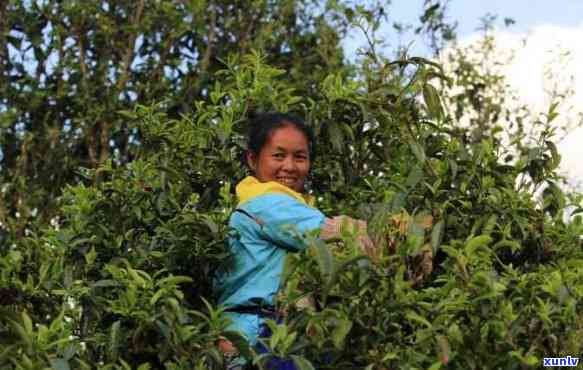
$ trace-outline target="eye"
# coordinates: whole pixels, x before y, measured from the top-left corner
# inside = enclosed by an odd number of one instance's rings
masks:
[[[274,156],[272,157],[279,159],[283,159],[285,157],[283,153],[276,153],[272,155]]]

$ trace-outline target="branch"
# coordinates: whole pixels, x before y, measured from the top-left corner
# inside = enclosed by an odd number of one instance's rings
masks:
[[[259,10],[253,9],[251,18],[246,28],[240,38],[240,47],[242,51],[242,54],[245,54],[247,52],[249,39],[250,39],[256,28],[257,23],[263,15],[263,8],[259,8]],[[291,41],[292,37],[290,34],[289,38]]]
[[[6,67],[9,60],[9,54],[7,44],[6,35],[8,34],[7,25],[6,18],[7,20],[6,10],[8,3],[6,0],[0,0],[0,79],[1,91],[3,92],[0,96],[8,96],[3,90],[7,89],[8,83],[6,76]]]
[[[114,93],[116,98],[118,97],[120,92],[124,89],[129,77],[131,64],[134,58],[134,52],[135,44],[138,34],[138,26],[142,17],[145,5],[145,0],[140,0],[135,13],[130,22],[136,29],[134,32],[130,33],[128,40],[128,44],[122,63],[122,69],[120,77],[116,84]],[[99,125],[100,129],[99,142],[100,146],[99,159],[99,164],[104,163],[109,158],[110,152],[109,144],[111,139],[110,134],[112,123],[113,122],[105,120]],[[96,176],[96,182],[100,182],[100,176]]]
[[[93,168],[97,167],[98,162],[97,159],[96,147],[97,147],[96,137],[98,129],[97,128],[97,124],[92,124],[90,127],[88,134],[86,132],[85,136],[88,142],[87,149],[88,147],[88,152],[91,165],[92,169]]]
[[[206,49],[203,57],[201,61],[201,78],[205,78],[207,72],[210,65],[210,60],[213,52],[214,46],[216,39],[216,24],[217,18],[216,9],[211,3],[210,8],[210,21],[209,28],[208,41]]]
[[[87,72],[86,62],[85,61],[86,57],[85,52],[85,48],[83,44],[82,36],[80,30],[78,30],[77,33],[77,38],[79,46],[80,68],[83,80],[85,80]]]
[[[169,36],[164,43],[162,49],[159,54],[160,56],[159,62],[155,69],[153,74],[154,80],[157,80],[159,76],[161,76],[163,72],[163,67],[165,66],[168,55],[171,49],[174,42],[174,38],[170,36],[172,35],[170,31],[168,36]]]
[[[137,30],[130,34],[128,41],[128,46],[125,53],[122,64],[122,73],[120,78],[117,83],[116,88],[117,92],[121,91],[125,86],[129,78],[129,75],[131,64],[134,58],[134,51],[136,39],[137,39],[138,32]],[[130,20],[131,24],[137,27],[141,20],[145,4],[145,0],[140,0],[135,14],[134,15],[133,19]]]

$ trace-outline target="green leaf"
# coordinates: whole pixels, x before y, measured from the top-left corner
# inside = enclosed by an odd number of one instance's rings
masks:
[[[502,240],[493,245],[492,250],[496,251],[501,248],[508,247],[513,253],[519,251],[521,248],[521,244],[516,241],[512,240]]]
[[[27,354],[22,354],[21,359],[22,363],[24,363],[24,368],[30,369],[34,369],[34,367],[33,363],[29,357],[28,358]]]
[[[490,235],[494,229],[497,223],[498,217],[496,214],[492,214],[487,220],[484,225],[482,230],[482,234]]]
[[[437,121],[442,121],[444,117],[443,109],[439,95],[436,89],[431,84],[427,83],[423,87],[423,96],[428,109],[428,112],[431,118],[435,119]]]
[[[451,159],[448,160],[448,161],[451,172],[452,180],[455,180],[456,176],[457,178],[458,169],[458,165],[456,161]]]
[[[120,338],[120,325],[121,325],[120,321],[117,321],[112,324],[110,331],[109,350],[109,355],[111,359],[117,359],[118,355],[118,351]]]
[[[285,337],[282,342],[281,349],[283,353],[287,353],[289,349],[295,341],[297,336],[297,332],[292,332]]]
[[[9,357],[13,357],[16,346],[17,345],[7,345],[0,353],[0,363],[7,360]]]
[[[396,213],[401,211],[404,207],[406,202],[407,196],[407,192],[402,192],[402,191],[397,193],[392,197],[391,201],[391,205],[390,209],[391,213]]]
[[[304,358],[305,357],[294,355],[289,356],[291,357],[295,365],[298,369],[299,370],[315,370],[314,366],[311,363],[311,362]]]
[[[342,349],[344,341],[349,332],[352,327],[352,322],[348,320],[342,319],[338,319],[332,333],[332,338],[334,345],[338,350]]]
[[[465,248],[467,255],[472,255],[476,250],[476,249],[481,247],[486,246],[492,242],[492,237],[488,235],[481,235],[475,237],[471,239],[466,243]]]
[[[203,223],[208,227],[211,232],[211,233],[216,234],[218,233],[219,229],[218,225],[209,217],[205,217],[203,218],[202,219]]]
[[[21,316],[24,326],[25,332],[26,330],[27,335],[32,336],[33,334],[33,325],[32,321],[28,315],[24,310],[21,314]]]
[[[67,291],[68,290],[69,290],[72,285],[73,280],[73,276],[72,267],[70,266],[66,266],[64,270],[63,285]]]
[[[420,165],[416,165],[411,171],[408,176],[405,184],[408,188],[412,189],[413,188],[424,178],[424,174],[423,169]]]
[[[438,361],[434,363],[427,369],[430,370],[436,370],[441,369],[443,365],[442,362]]]
[[[435,256],[440,245],[442,240],[443,232],[445,227],[445,223],[444,220],[441,220],[435,224],[432,230],[431,237],[431,244],[433,251],[433,255]]]
[[[38,281],[37,288],[42,285],[45,281],[49,270],[51,266],[51,264],[49,263],[43,263],[40,268],[40,271]]]
[[[10,321],[10,322],[14,330],[19,335],[21,340],[24,342],[28,353],[32,352],[33,348],[33,340],[32,336],[28,334],[26,329],[21,325],[15,321],[11,320]]]
[[[551,157],[552,159],[551,164],[549,169],[552,170],[556,169],[560,164],[561,160],[561,156],[559,152],[555,143],[551,141],[545,141],[546,144],[548,148],[551,152]]]
[[[143,288],[146,287],[147,282],[146,279],[149,281],[152,279],[143,271],[134,269],[128,266],[127,269],[128,274],[137,285]]]
[[[396,359],[399,357],[397,353],[393,352],[388,352],[382,359],[383,362],[385,362]],[[368,368],[369,367],[365,368],[368,369]],[[373,369],[372,367],[371,369]]]
[[[344,132],[339,123],[335,122],[331,122],[328,127],[328,136],[331,143],[334,149],[339,152],[343,152],[343,150],[345,143],[345,139]]]
[[[358,264],[360,265],[361,262],[370,262],[370,258],[365,255],[360,255],[345,261],[335,268],[329,280],[326,282],[322,291],[322,302],[324,306],[328,295],[337,283],[342,273],[348,270],[351,265]],[[371,265],[366,265],[364,266],[368,267]]]
[[[436,68],[440,71],[442,70],[442,66],[438,63],[429,59],[421,57],[412,57],[408,59],[411,62],[420,65],[430,65]],[[435,11],[431,9],[435,9],[439,8],[439,4],[436,4],[426,10],[427,13]]]
[[[555,118],[559,116],[559,112],[557,112],[557,107],[559,106],[559,102],[554,102],[549,106],[549,110],[547,112],[547,124],[551,123]]]
[[[127,362],[122,359],[120,359],[120,362],[125,370],[132,370],[132,368]]]
[[[222,364],[223,362],[223,356],[216,347],[211,347],[205,351],[205,355],[206,353],[212,359],[215,364]]]
[[[137,119],[138,117],[138,116],[135,111],[123,110],[118,110],[117,113],[121,116],[128,119],[133,120]]]
[[[541,360],[535,356],[533,355],[523,356],[522,353],[522,349],[520,349],[516,351],[511,351],[510,354],[513,357],[519,359],[521,363],[527,366],[540,366]]]
[[[292,254],[288,254],[284,260],[284,264],[281,276],[282,282],[287,282],[292,275],[295,271],[297,267],[297,264],[295,259],[293,255]]]
[[[320,268],[320,273],[325,283],[329,282],[331,278],[335,268],[334,258],[330,250],[324,241],[318,238],[314,238],[312,241],[312,248],[315,253],[316,260]]]
[[[456,323],[452,323],[449,327],[447,331],[448,336],[453,342],[462,343],[464,339],[463,335],[459,327]]]
[[[159,286],[165,285],[169,285],[173,286],[184,283],[192,283],[193,281],[194,280],[190,277],[186,276],[169,276],[167,277],[162,279],[156,284]]]
[[[109,279],[105,279],[103,280],[99,280],[92,285],[93,288],[106,287],[115,287],[120,285],[121,284],[117,281]]]
[[[283,340],[287,333],[284,325],[278,325],[272,320],[267,320],[267,324],[270,328],[272,332],[272,334],[270,338],[269,339],[269,345],[271,349],[275,349],[280,341]]]
[[[73,248],[78,246],[78,245],[91,243],[94,241],[94,237],[90,237],[92,238],[81,238],[77,239],[70,243],[70,248]]]
[[[157,302],[166,291],[165,289],[160,289],[151,297],[150,301],[150,305],[155,305]]]
[[[71,339],[69,338],[61,338],[52,342],[46,346],[46,348],[47,350],[57,346],[59,346],[66,343],[71,341]],[[66,357],[64,358],[67,360],[68,360]]]
[[[411,141],[410,140],[409,145],[414,155],[417,159],[419,163],[424,163],[426,159],[425,149],[417,142]]]
[[[425,318],[419,315],[417,312],[409,310],[406,314],[406,318],[410,321],[412,321],[423,325],[427,327],[427,328],[431,328],[432,324]]]
[[[92,245],[92,247],[88,253],[86,253],[84,257],[87,265],[90,266],[92,266],[96,258],[97,254],[94,247]]]
[[[564,207],[564,195],[562,191],[555,183],[551,181],[547,181],[548,185],[543,191],[543,209],[549,213],[553,217],[560,215],[561,211]]]

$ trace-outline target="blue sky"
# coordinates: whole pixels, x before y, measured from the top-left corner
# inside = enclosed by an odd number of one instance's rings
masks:
[[[513,19],[517,22],[506,30],[518,33],[527,33],[535,27],[543,25],[555,25],[565,27],[576,27],[583,24],[583,0],[451,0],[449,8],[449,20],[458,22],[457,34],[460,39],[476,32],[481,23],[479,19],[488,14],[498,15],[497,25],[503,28],[503,19],[507,17]],[[423,0],[393,0],[389,10],[390,20],[405,23],[416,24],[423,8]],[[421,40],[416,39],[415,44],[411,50],[415,54],[427,54],[428,50]],[[356,40],[347,42],[347,55],[353,54],[357,44],[360,44],[360,37]],[[395,34],[389,30],[381,30],[380,35],[395,43]],[[402,40],[408,42],[415,38],[411,33],[404,36]]]
[[[500,18],[509,17],[514,19],[517,23],[510,29],[520,32],[526,32],[536,25],[551,24],[572,27],[578,26],[583,20],[583,0],[492,0],[488,1],[472,0],[451,0],[450,12],[451,17],[459,22],[459,31],[461,35],[467,35],[474,32],[480,17],[487,13],[498,14]],[[398,7],[404,6],[418,9],[423,1],[397,0],[393,3],[396,11]]]

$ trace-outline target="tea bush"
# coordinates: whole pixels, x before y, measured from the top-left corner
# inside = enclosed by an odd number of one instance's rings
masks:
[[[234,333],[227,332],[222,310],[215,305],[210,288],[214,270],[230,261],[224,242],[228,217],[236,202],[233,186],[246,175],[240,162],[247,117],[264,110],[292,111],[305,117],[316,131],[318,147],[310,185],[320,208],[329,216],[343,214],[366,219],[378,249],[375,257],[362,256],[350,234],[328,245],[311,235],[309,251],[290,256],[285,269],[286,282],[279,303],[289,313],[282,324],[271,323],[274,336],[266,343],[275,354],[292,357],[301,369],[492,368],[539,368],[544,356],[579,355],[583,349],[583,228],[580,216],[564,222],[562,212],[568,206],[580,202],[579,195],[562,193],[556,171],[559,161],[550,132],[544,132],[539,146],[532,147],[511,163],[494,132],[475,142],[467,129],[457,127],[442,107],[436,84],[447,79],[436,64],[416,57],[385,64],[382,71],[371,68],[361,80],[337,72],[318,82],[314,97],[299,96],[287,82],[285,72],[267,64],[260,53],[230,58],[203,100],[195,101],[193,112],[174,119],[167,112],[169,101],[116,112],[130,126],[140,130],[142,142],[136,159],[124,165],[111,159],[97,169],[79,169],[80,183],[66,187],[57,219],[49,226],[30,230],[24,238],[8,237],[0,250],[0,367],[8,369],[220,369],[224,363],[215,343],[221,334],[235,342],[241,351],[257,360],[255,366],[262,367],[261,359]],[[301,310],[296,303],[303,297],[310,297],[316,305]],[[546,187],[538,199],[533,191]]]

